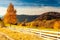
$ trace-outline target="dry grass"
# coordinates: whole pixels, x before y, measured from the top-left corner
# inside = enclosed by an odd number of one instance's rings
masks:
[[[0,28],[0,32],[2,32],[6,34],[11,38],[15,40],[43,40],[43,39],[33,34],[28,34],[21,32],[12,31],[8,29],[2,28]],[[1,36],[0,39],[2,39]],[[4,40],[4,39],[3,38],[3,40]]]

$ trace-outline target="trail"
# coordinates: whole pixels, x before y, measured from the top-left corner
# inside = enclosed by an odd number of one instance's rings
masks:
[[[45,30],[41,30],[29,28],[24,29],[26,28],[22,28],[16,29],[18,28],[9,27],[10,30],[20,32],[26,33],[29,34],[27,33],[31,34],[31,33],[36,35],[37,36],[38,36],[46,40],[60,40],[60,32],[51,31]]]
[[[8,35],[2,32],[0,32],[0,36],[1,35],[9,40],[15,40],[13,39],[8,36],[6,36]]]

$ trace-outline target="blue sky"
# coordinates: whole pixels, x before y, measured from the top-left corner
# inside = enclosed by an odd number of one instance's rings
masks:
[[[13,3],[14,5],[15,6],[19,6],[17,7],[25,6],[23,7],[27,6],[32,7],[32,6],[34,7],[38,6],[36,7],[47,6],[51,6],[56,7],[60,7],[60,0],[0,0],[0,6],[5,7],[7,7],[9,3]]]
[[[55,12],[53,11],[58,12],[60,12],[60,0],[0,0],[0,15],[3,15],[1,16],[5,15],[9,4],[12,3],[14,6],[17,12],[16,14],[21,15],[21,14],[30,15],[39,15],[43,13],[52,11]]]

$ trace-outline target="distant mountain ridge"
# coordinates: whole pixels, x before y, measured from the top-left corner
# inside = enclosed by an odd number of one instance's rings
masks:
[[[25,21],[26,18],[27,22],[30,22],[36,20],[45,20],[43,19],[47,20],[56,19],[60,19],[60,13],[58,12],[47,12],[40,15],[17,15],[18,21],[22,22]]]
[[[37,18],[34,20],[45,20],[43,19],[47,20],[56,19],[60,19],[60,13],[58,12],[47,12],[42,14]]]
[[[38,17],[40,16],[38,15],[17,15],[17,18],[19,22],[23,22],[23,21],[27,20],[27,22],[30,22],[34,20]]]

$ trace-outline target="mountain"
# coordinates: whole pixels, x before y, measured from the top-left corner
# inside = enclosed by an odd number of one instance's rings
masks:
[[[48,28],[56,29],[60,28],[60,24],[59,26],[60,22],[60,13],[58,12],[48,12],[44,13],[40,15],[39,14],[39,18],[38,16],[34,21],[33,20],[29,26],[30,26],[34,27],[32,26],[36,27],[34,26],[41,28],[39,27]],[[32,25],[31,26],[31,24],[32,24]]]
[[[37,18],[34,20],[45,20],[43,19],[47,20],[56,19],[60,19],[60,13],[58,12],[47,12],[42,14]]]
[[[60,13],[58,12],[48,12],[44,13],[40,15],[17,15],[17,18],[19,22],[23,22],[23,21],[27,20],[27,22],[30,22],[36,20],[45,20],[43,19],[48,20],[55,19],[59,19],[60,17]]]
[[[27,20],[27,22],[30,22],[36,19],[39,15],[17,15],[17,18],[19,22],[23,22],[23,21]]]

